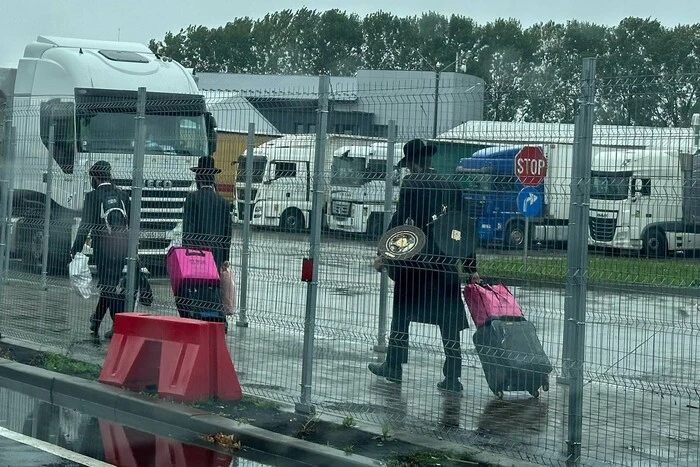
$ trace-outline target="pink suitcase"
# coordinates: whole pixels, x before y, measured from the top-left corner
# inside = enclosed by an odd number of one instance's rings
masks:
[[[464,290],[464,298],[476,327],[479,328],[486,324],[491,320],[506,317],[519,318],[524,320],[524,316],[520,307],[515,298],[506,286],[502,284],[492,285],[472,284],[467,285]]]
[[[197,281],[198,283],[218,285],[220,278],[218,270],[211,251],[181,247],[172,247],[168,253],[167,258],[167,267],[173,293],[177,293],[183,281]]]

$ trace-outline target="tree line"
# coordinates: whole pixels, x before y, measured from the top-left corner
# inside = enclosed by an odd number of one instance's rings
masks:
[[[321,12],[304,8],[270,13],[259,19],[238,17],[222,26],[213,28],[191,25],[175,33],[169,31],[162,40],[152,39],[149,45],[154,52],[168,56],[197,71],[262,74],[291,74],[351,76],[359,69],[416,70],[429,71],[453,62],[459,57],[465,72],[485,79],[485,119],[548,122],[573,122],[580,86],[581,63],[584,57],[597,57],[597,96],[596,119],[597,123],[658,126],[687,126],[693,112],[698,112],[698,96],[700,89],[700,23],[667,27],[655,20],[629,17],[612,27],[574,20],[566,23],[544,22],[525,28],[516,19],[501,19],[481,25],[466,16],[428,13],[418,16],[401,17],[381,11],[362,17],[335,9]]]

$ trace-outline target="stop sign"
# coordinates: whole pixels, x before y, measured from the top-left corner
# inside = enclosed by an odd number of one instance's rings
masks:
[[[525,186],[537,186],[541,184],[547,173],[547,160],[541,148],[536,146],[525,146],[516,154],[514,162],[515,164],[515,174],[520,182]]]

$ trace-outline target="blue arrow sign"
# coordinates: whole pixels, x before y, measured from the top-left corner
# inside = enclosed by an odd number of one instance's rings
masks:
[[[526,217],[534,217],[540,215],[543,209],[543,195],[534,187],[524,187],[517,196],[518,209],[520,213]]]

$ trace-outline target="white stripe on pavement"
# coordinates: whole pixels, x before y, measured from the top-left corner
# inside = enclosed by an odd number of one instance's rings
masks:
[[[0,427],[0,436],[4,437],[22,444],[27,445],[58,457],[81,464],[87,467],[114,467],[113,465],[85,456],[43,441],[38,440],[22,434]]]

